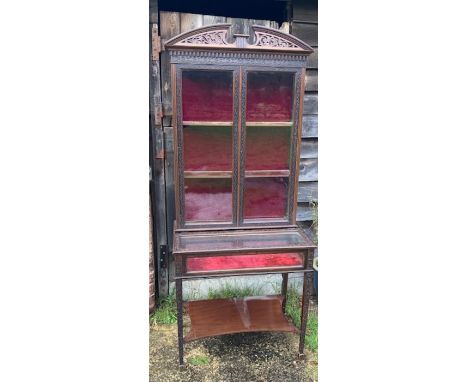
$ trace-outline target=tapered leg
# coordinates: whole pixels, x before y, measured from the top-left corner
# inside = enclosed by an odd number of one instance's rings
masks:
[[[309,272],[304,274],[303,290],[302,301],[302,306],[301,323],[300,332],[299,353],[299,357],[304,359],[304,348],[306,329],[307,325],[308,313],[310,297],[312,286],[312,274],[313,273]]]
[[[288,273],[283,273],[282,276],[282,288],[281,293],[283,297],[282,308],[284,314],[285,311],[286,304],[287,298],[288,280]]]
[[[177,312],[178,337],[179,362],[179,365],[182,366],[184,362],[183,358],[184,354],[183,343],[183,311],[182,288],[182,280],[177,278],[176,283],[176,290]]]

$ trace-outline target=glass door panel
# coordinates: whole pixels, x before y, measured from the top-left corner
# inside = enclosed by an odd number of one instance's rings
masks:
[[[288,177],[254,177],[245,179],[244,204],[244,219],[275,218],[285,218],[287,211],[288,181]]]
[[[233,76],[232,71],[202,70],[184,70],[182,73],[182,99],[183,121],[232,121],[233,109]]]
[[[236,102],[233,96],[234,86],[233,82],[234,74],[233,70],[212,70],[204,69],[185,69],[181,70],[182,84],[182,95],[181,99],[182,119],[183,153],[185,220],[187,224],[200,224],[231,223],[233,219],[233,182],[232,178],[233,160],[233,107]]]
[[[247,124],[246,129],[246,150],[245,167],[246,171],[257,170],[289,170],[290,144],[291,126],[257,126]]]
[[[232,219],[232,180],[229,178],[215,178],[211,179],[201,178],[185,178],[185,218],[187,222],[230,222]]]
[[[260,122],[273,121],[291,121],[292,117],[292,103],[294,92],[294,73],[288,72],[249,71],[247,75],[247,93],[246,122],[256,121]]]
[[[184,171],[232,171],[232,126],[184,125],[183,130],[184,152]]]
[[[254,70],[246,72],[246,108],[244,130],[245,128],[245,143],[246,151],[244,161],[243,204],[243,222],[248,223],[274,219],[284,221],[288,216],[288,198],[290,182],[292,153],[293,103],[295,95],[295,72],[281,71]]]

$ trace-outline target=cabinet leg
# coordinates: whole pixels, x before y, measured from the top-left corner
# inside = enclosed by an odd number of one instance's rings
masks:
[[[178,338],[179,363],[180,366],[182,366],[184,362],[183,355],[184,357],[183,340],[183,310],[182,287],[182,280],[177,278],[176,282],[176,292],[177,314]]]
[[[304,274],[303,290],[302,301],[301,324],[300,330],[299,353],[299,358],[304,358],[304,348],[306,329],[307,325],[308,313],[310,297],[312,286],[312,274],[313,273],[309,272]]]
[[[285,311],[286,304],[287,298],[288,280],[288,273],[283,273],[282,276],[282,285],[281,294],[283,297],[282,308],[284,314]]]

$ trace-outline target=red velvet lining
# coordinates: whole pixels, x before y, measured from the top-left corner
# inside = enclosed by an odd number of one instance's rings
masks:
[[[301,254],[295,253],[284,253],[280,254],[259,254],[235,255],[221,256],[199,257],[191,257],[187,258],[186,266],[188,272],[192,272],[226,270],[243,269],[262,268],[298,266],[303,265],[303,259]]]
[[[183,128],[184,140],[184,169],[188,171],[195,171],[199,170],[212,171],[232,171],[232,127],[227,127],[215,126],[211,127],[201,126],[186,126]]]
[[[247,80],[247,100],[246,121],[291,121],[293,78],[293,73],[271,72],[249,72]]]
[[[247,147],[246,154],[246,170],[285,170],[289,169],[290,128],[286,127],[260,127],[248,126],[246,143]]]
[[[232,73],[227,71],[207,71],[199,70],[197,71],[184,71],[182,77],[182,98],[183,120],[188,121],[232,121],[233,105],[233,96],[232,91],[233,87],[232,78]]]
[[[244,209],[244,218],[279,218],[284,217],[286,213],[287,197],[287,188],[288,178],[249,178],[245,180]]]
[[[230,179],[185,179],[185,218],[189,221],[228,221],[232,220],[232,188]]]

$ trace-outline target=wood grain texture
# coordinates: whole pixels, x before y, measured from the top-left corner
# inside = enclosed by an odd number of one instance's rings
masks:
[[[295,20],[291,23],[291,28],[292,34],[311,46],[312,47],[317,47],[318,43],[318,25],[307,22],[299,22]]]
[[[203,15],[203,26],[211,25],[216,24],[222,23],[226,23],[226,17],[221,16]]]
[[[300,157],[304,159],[317,158],[318,158],[318,140],[314,138],[310,139],[303,139],[301,143],[301,150]]]
[[[296,215],[296,219],[298,222],[311,221],[313,217],[312,209],[310,205],[307,203],[299,203],[298,206]]]
[[[305,115],[303,116],[302,131],[302,138],[317,138],[318,136],[318,116],[316,115]]]
[[[305,95],[304,100],[304,109],[303,114],[305,115],[309,115],[318,114],[318,95],[313,93],[309,93]]]
[[[311,181],[309,182],[305,181],[307,182],[299,182],[298,193],[298,202],[301,203],[307,203],[311,201],[319,199],[318,198],[318,182],[316,181]]]
[[[318,179],[318,160],[316,159],[301,159],[300,164],[299,181],[317,181]]]
[[[166,194],[166,202],[164,207],[166,208],[166,225],[168,234],[167,241],[168,248],[173,248],[173,237],[172,233],[174,228],[175,212],[175,207],[174,164],[173,135],[173,127],[164,127],[165,165],[165,172]],[[172,280],[174,276],[174,267],[172,266],[173,256],[169,256],[168,261],[168,275],[170,280]]]
[[[184,339],[184,343],[198,339],[220,335],[234,333],[269,331],[274,331],[297,332],[297,329],[287,320],[282,311],[283,296],[266,296],[264,297],[253,297],[226,299],[220,299],[196,301],[187,302],[187,310],[190,317],[191,325],[191,329]]]
[[[170,70],[169,55],[167,51],[161,51],[161,84],[162,106],[164,116],[172,116],[172,90]],[[176,12],[160,12],[160,28],[161,46],[163,47],[166,41],[175,36],[181,33],[180,14]]]
[[[194,29],[199,28],[203,26],[203,15],[199,14],[185,13],[180,13],[180,33],[184,33]]]
[[[306,92],[312,91],[317,92],[318,90],[318,71],[315,69],[308,69],[306,72],[305,84],[305,88]]]
[[[293,12],[293,16],[292,14],[294,20],[300,20],[314,22],[318,22],[318,0],[294,0],[292,2]]]
[[[309,55],[306,66],[309,69],[317,69],[318,67],[318,47],[315,47],[313,52]]]

